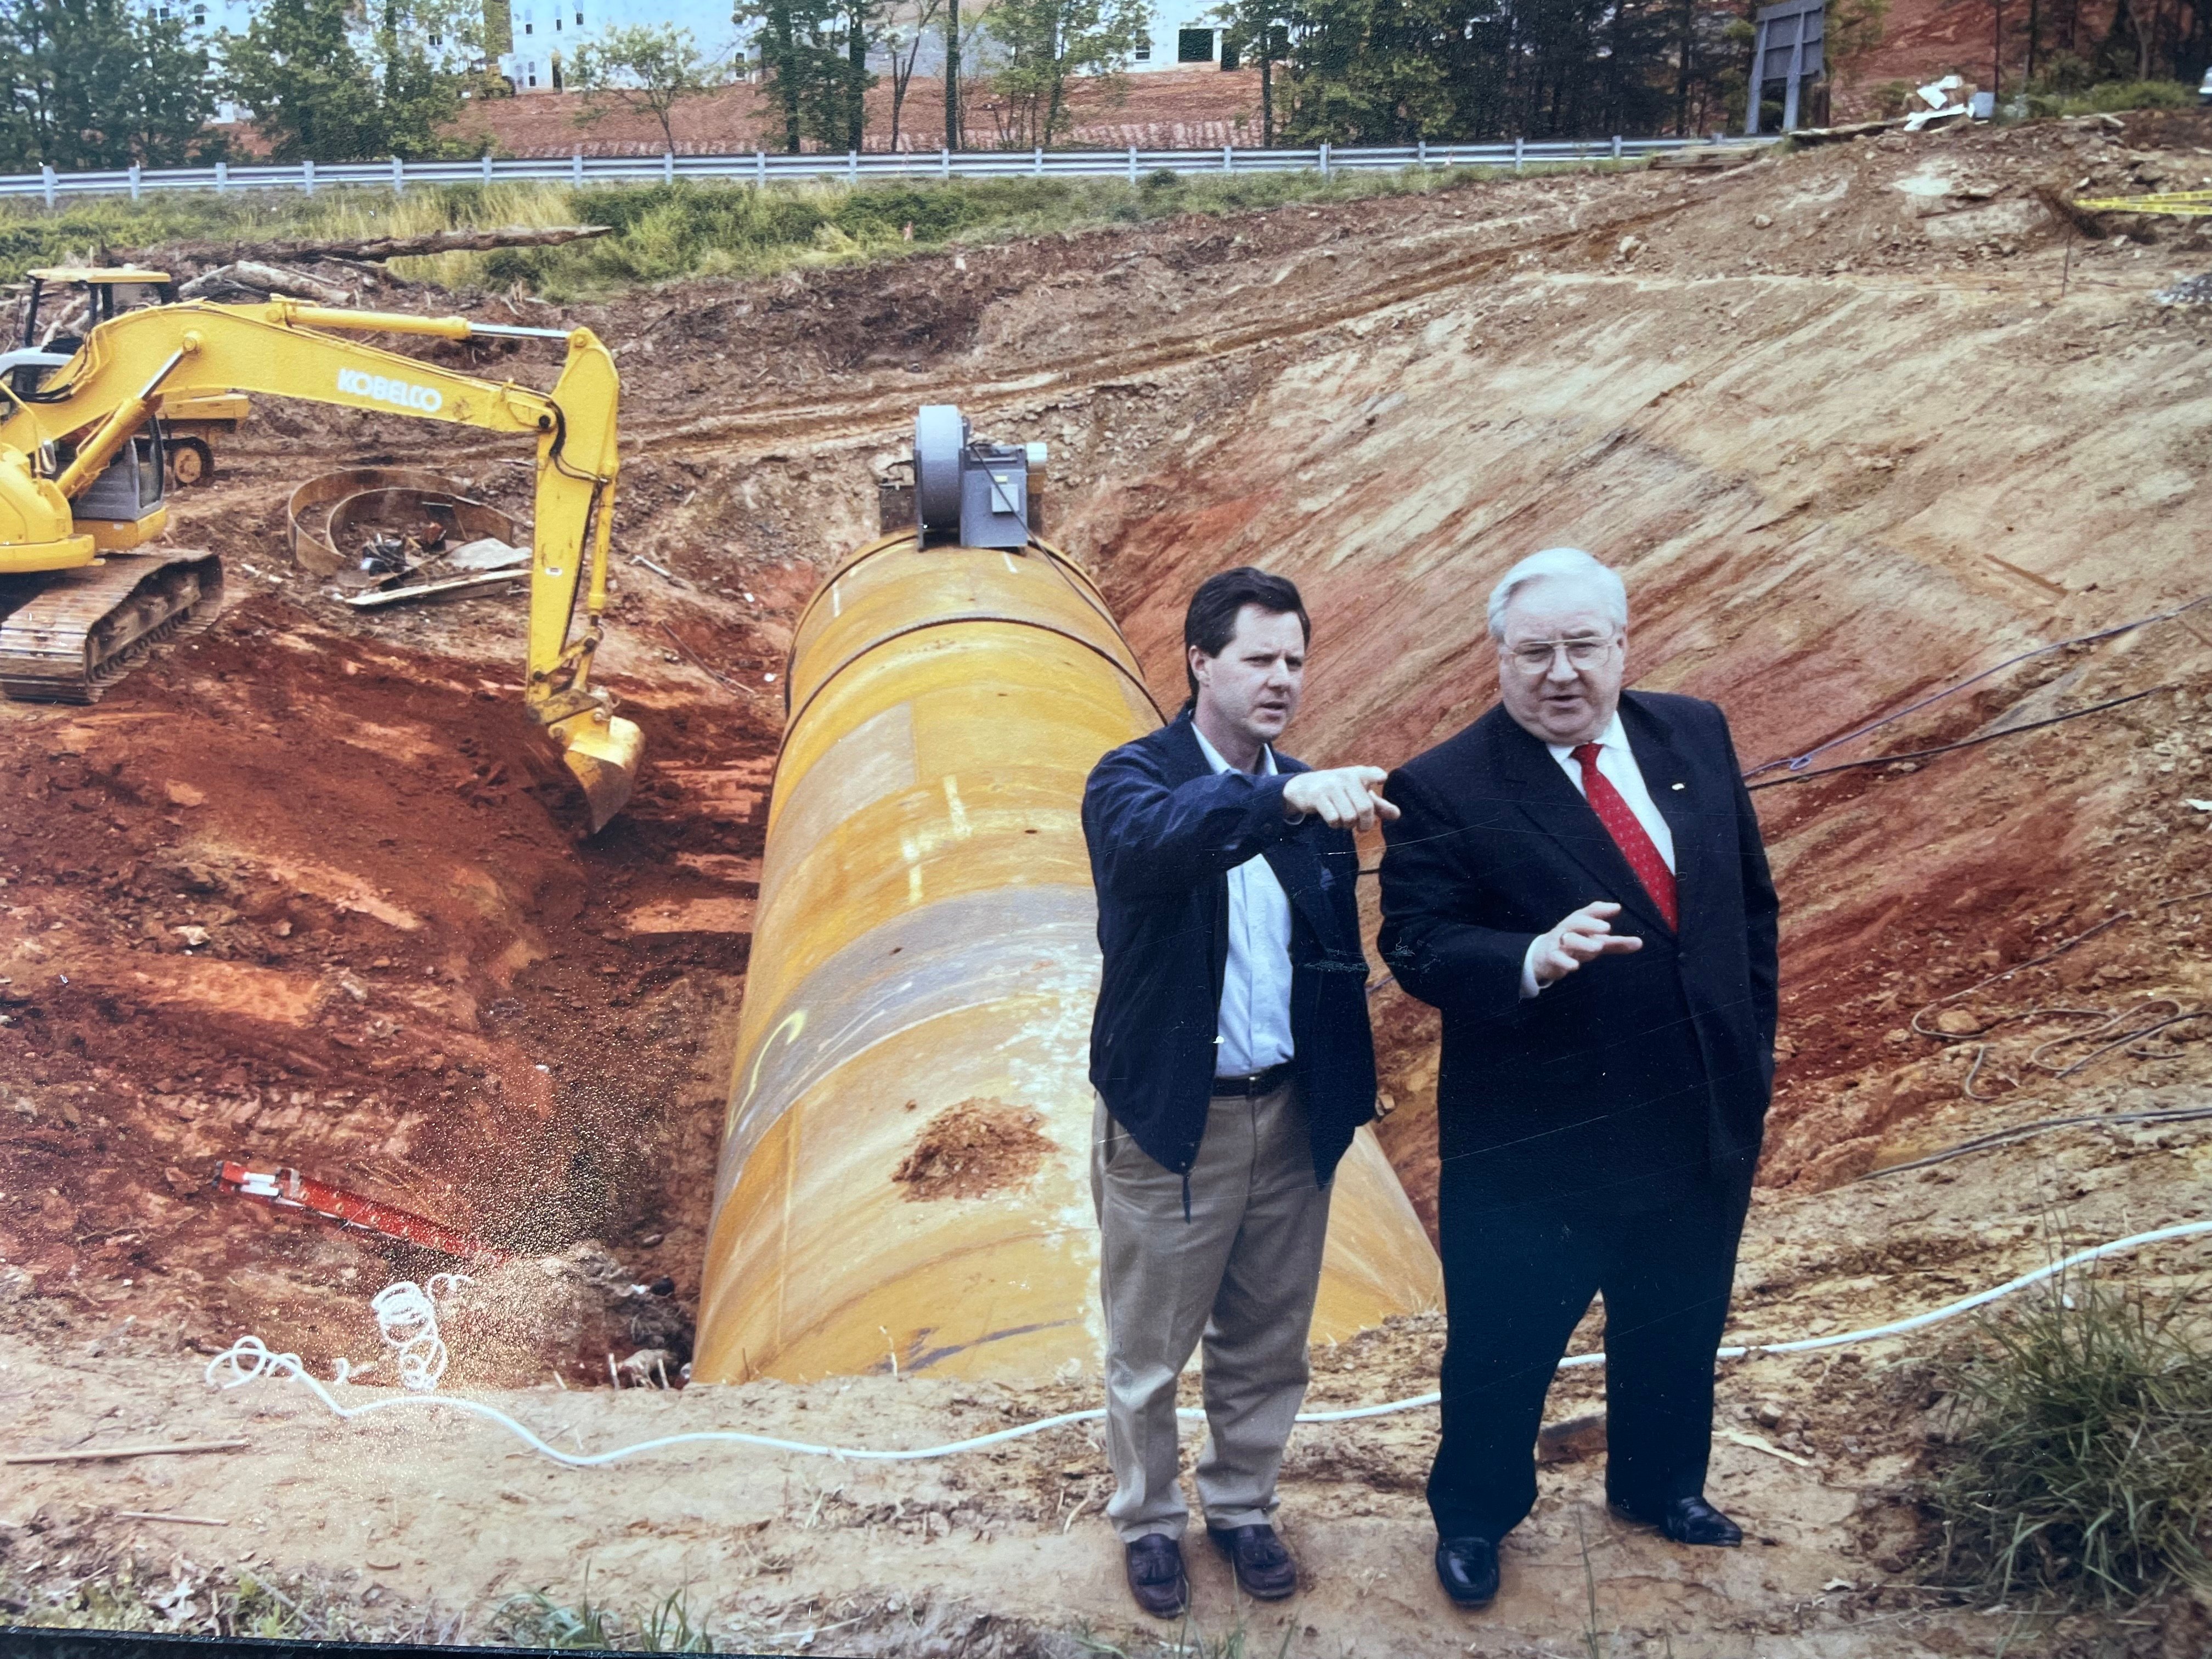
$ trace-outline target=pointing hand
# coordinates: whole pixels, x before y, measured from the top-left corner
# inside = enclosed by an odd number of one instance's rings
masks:
[[[1382,798],[1379,789],[1389,775],[1382,768],[1356,765],[1298,774],[1287,781],[1283,794],[1287,816],[1318,815],[1331,829],[1352,828],[1363,832],[1372,828],[1378,817],[1393,821],[1400,817],[1399,808]]]
[[[1620,914],[1621,907],[1613,902],[1596,901],[1579,908],[1536,941],[1529,963],[1534,976],[1540,984],[1550,984],[1601,956],[1632,953],[1643,948],[1642,939],[1611,933],[1611,919]]]

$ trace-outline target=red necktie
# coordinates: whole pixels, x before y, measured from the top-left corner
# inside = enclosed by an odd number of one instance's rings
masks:
[[[1581,764],[1587,799],[1664,917],[1670,930],[1679,931],[1675,879],[1648,833],[1618,790],[1598,768],[1600,744],[1588,742],[1571,750],[1571,757]]]

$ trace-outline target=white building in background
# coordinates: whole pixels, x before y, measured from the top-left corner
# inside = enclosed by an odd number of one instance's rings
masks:
[[[666,24],[690,31],[702,52],[717,60],[742,59],[748,43],[733,22],[732,0],[659,0],[649,13],[631,9],[620,0],[482,0],[484,58],[521,94],[560,90],[564,81],[563,66],[599,27],[614,24]],[[1237,67],[1234,52],[1224,56],[1223,29],[1205,0],[1151,0],[1151,27],[1127,68],[1133,72]],[[258,8],[258,0],[138,0],[147,13],[161,19],[180,18],[195,34],[210,38],[221,32],[244,33]],[[942,24],[933,27],[916,58],[916,72],[927,77],[943,74]],[[963,0],[963,21],[972,24],[988,8],[974,0]],[[909,2],[893,27],[910,32],[915,9]],[[980,39],[969,50],[979,62],[988,61],[988,46]],[[889,69],[888,52],[878,51],[871,66],[880,72]],[[447,44],[433,38],[433,49]]]
[[[750,30],[738,31],[726,0],[663,0],[649,16],[625,10],[614,0],[486,0],[487,46],[519,94],[560,89],[560,67],[579,41],[590,39],[594,27],[611,23],[665,23],[690,31],[703,52],[719,60],[742,62],[750,45]],[[1128,67],[1133,71],[1236,66],[1235,53],[1223,64],[1222,30],[1202,0],[1152,0],[1150,30]],[[916,73],[925,76],[942,76],[944,62],[941,21],[933,22],[916,58]],[[915,9],[910,3],[894,10],[892,27],[910,42]],[[988,8],[972,0],[963,0],[963,37]],[[879,48],[872,57],[871,68],[880,74],[890,70],[889,49]],[[988,43],[979,40],[968,48],[971,57],[988,62]],[[242,9],[248,0],[220,0]]]
[[[1207,0],[1150,0],[1148,29],[1127,69],[1131,72],[1238,67],[1234,52],[1223,62],[1223,28]],[[942,21],[933,22],[916,56],[916,73],[936,77],[943,73]],[[894,9],[892,27],[903,42],[912,42],[913,21],[918,9],[910,0]],[[988,9],[973,0],[963,0],[963,40],[970,27]],[[963,52],[988,59],[988,41],[981,40]],[[889,68],[887,54],[880,51],[872,58],[871,67],[880,73]]]
[[[730,0],[660,0],[649,13],[627,9],[617,0],[485,0],[486,51],[519,94],[560,89],[563,79],[562,68],[580,42],[589,40],[599,27],[624,24],[665,24],[690,32],[700,50],[710,58],[726,60],[737,49],[737,38]]]

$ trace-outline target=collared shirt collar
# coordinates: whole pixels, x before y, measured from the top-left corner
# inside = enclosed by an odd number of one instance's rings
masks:
[[[1608,726],[1595,740],[1601,749],[1614,748],[1633,755],[1621,716],[1618,708]],[[1578,745],[1547,744],[1547,747],[1555,760],[1563,763],[1566,762]]]
[[[1193,719],[1192,730],[1209,765],[1216,774],[1224,773],[1234,769],[1208,740]],[[1276,776],[1278,770],[1271,745],[1262,744],[1263,768],[1260,775]]]

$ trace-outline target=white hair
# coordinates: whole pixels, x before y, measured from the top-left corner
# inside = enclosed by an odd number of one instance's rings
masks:
[[[1534,553],[1513,565],[1491,592],[1487,607],[1488,629],[1493,640],[1502,641],[1504,636],[1504,613],[1512,599],[1521,588],[1537,580],[1558,578],[1583,581],[1596,592],[1608,617],[1616,629],[1626,629],[1629,619],[1626,588],[1620,576],[1583,550],[1559,546]]]

